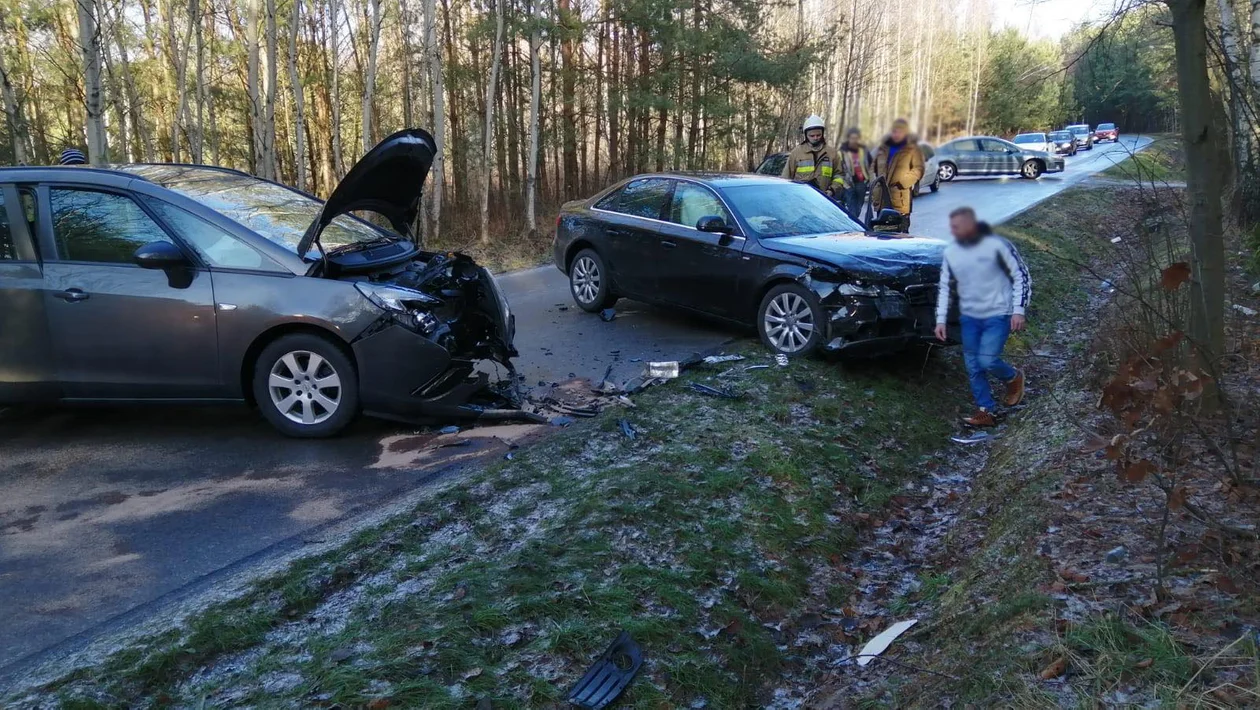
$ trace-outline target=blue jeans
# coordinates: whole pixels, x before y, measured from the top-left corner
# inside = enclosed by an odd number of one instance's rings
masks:
[[[858,182],[851,187],[844,189],[839,197],[842,205],[853,218],[860,221],[862,218],[862,210],[868,190],[868,184],[865,182]]]
[[[978,406],[991,412],[996,406],[988,378],[990,374],[1005,382],[1009,382],[1017,376],[1017,370],[1000,358],[1010,332],[1010,315],[1004,315],[987,318],[974,318],[963,315],[960,319],[964,359],[972,392]]]

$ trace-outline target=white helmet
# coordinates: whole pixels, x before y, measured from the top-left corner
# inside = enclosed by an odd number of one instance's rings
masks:
[[[825,129],[824,120],[819,116],[815,114],[808,117],[804,122],[802,126],[802,131],[806,132],[812,129]]]

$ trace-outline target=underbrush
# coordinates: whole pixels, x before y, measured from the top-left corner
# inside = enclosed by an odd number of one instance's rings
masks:
[[[1158,134],[1153,137],[1152,143],[1139,152],[1133,153],[1126,159],[1106,169],[1102,174],[1107,177],[1123,179],[1148,185],[1185,181],[1185,162],[1180,137],[1164,134]]]

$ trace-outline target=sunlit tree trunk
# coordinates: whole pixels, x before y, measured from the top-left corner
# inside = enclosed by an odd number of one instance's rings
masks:
[[[382,22],[381,0],[368,0],[368,7],[370,11],[368,34],[368,45],[365,87],[362,104],[362,137],[364,154],[375,145],[373,127],[373,112],[375,97],[377,66]]]
[[[436,240],[440,237],[440,224],[445,178],[445,131],[446,125],[444,91],[444,81],[440,47],[437,40],[437,24],[435,0],[423,0],[423,9],[425,26],[426,48],[432,95],[433,134],[436,142],[436,152],[432,168],[430,207],[431,227],[426,237]]]
[[[331,67],[332,80],[331,99],[331,114],[332,118],[331,135],[334,169],[338,180],[345,172],[341,135],[340,55],[339,32],[340,26],[341,4],[339,0],[329,0],[329,59]]]
[[[528,158],[526,172],[526,224],[531,234],[537,230],[536,204],[537,200],[540,131],[541,85],[541,50],[542,34],[541,27],[542,21],[541,12],[534,16],[531,3],[527,7],[532,25],[529,40],[531,76],[531,86],[529,124]]]
[[[488,244],[490,240],[489,219],[489,201],[491,186],[491,165],[494,136],[494,116],[498,86],[498,78],[501,60],[504,28],[504,12],[503,7],[505,0],[495,0],[496,29],[485,100],[485,119],[482,143],[482,159],[479,168],[482,183],[480,212],[481,216],[480,234],[482,244]]]
[[[108,162],[108,147],[103,118],[103,99],[102,95],[100,38],[95,0],[76,0],[78,20],[78,42],[82,58],[84,77],[84,96],[86,139],[89,164],[100,165]]]
[[[15,161],[19,165],[26,164],[30,161],[30,157],[27,146],[29,138],[23,111],[17,100],[13,84],[4,60],[4,46],[0,43],[0,96],[2,100]],[[0,18],[0,34],[7,32],[3,16]]]
[[[305,123],[306,125],[303,85],[298,67],[298,40],[301,24],[301,0],[291,0],[292,4],[288,50],[288,65],[289,79],[292,92],[295,117],[295,125],[294,130],[296,185],[299,190],[307,191],[307,161],[305,135]]]

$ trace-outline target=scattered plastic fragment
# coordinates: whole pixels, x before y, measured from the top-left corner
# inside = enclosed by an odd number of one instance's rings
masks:
[[[632,440],[636,438],[637,433],[630,423],[625,419],[619,419],[619,426],[622,432],[627,438]]]
[[[969,435],[955,435],[949,439],[954,443],[962,445],[969,445],[981,443],[999,438],[998,436],[987,431],[977,431]]]
[[[638,644],[632,640],[627,632],[622,631],[610,646],[572,688],[567,695],[568,702],[579,707],[591,710],[600,710],[614,701],[624,690],[633,679],[643,663],[642,651]]]
[[[858,655],[857,662],[859,666],[867,666],[873,658],[881,654],[902,634],[917,623],[917,618],[896,623],[869,641],[861,650]]]
[[[550,423],[555,426],[567,426],[571,424],[575,421],[572,417],[564,416],[558,416],[551,419]]]
[[[1113,283],[1108,280],[1103,280],[1100,286],[1100,290],[1110,293],[1110,292],[1114,292],[1115,288]]]
[[[1105,558],[1106,562],[1114,564],[1117,564],[1123,561],[1127,556],[1128,552],[1125,546],[1121,545],[1107,552]]]
[[[702,358],[703,362],[711,365],[729,362],[741,361],[741,360],[745,359],[744,356],[736,354],[730,354],[728,355],[712,355]]]
[[[645,377],[652,379],[673,379],[679,377],[680,371],[680,366],[678,361],[664,361],[660,362],[647,362],[645,369]]]
[[[504,458],[506,460],[510,461],[514,459],[514,452],[508,451],[510,452],[505,453]]]
[[[616,317],[616,312],[614,308],[608,308],[601,310],[599,315],[602,321],[607,322],[613,321]]]
[[[1119,243],[1123,240],[1120,236],[1116,236],[1110,240],[1112,244]]]
[[[1257,310],[1243,305],[1235,303],[1236,304],[1232,304],[1232,309],[1233,309],[1247,316],[1253,316],[1257,315]]]
[[[741,395],[726,389],[721,389],[713,387],[700,383],[693,382],[689,384],[690,389],[705,395],[722,398],[736,400],[740,399]]]
[[[760,364],[756,365],[750,365],[743,369],[747,371],[752,371],[765,369],[769,369],[771,365]]]
[[[439,434],[452,434],[457,433],[461,430],[458,426],[451,425],[443,427],[439,430]]]
[[[775,360],[776,364],[780,367],[787,367],[789,363],[788,355],[781,353],[775,355]]]

